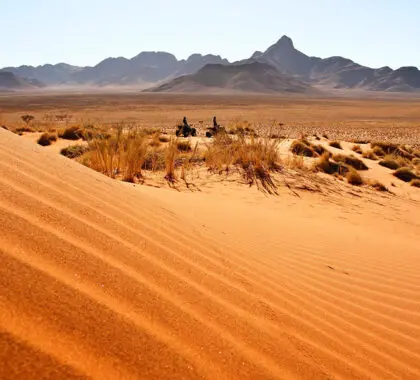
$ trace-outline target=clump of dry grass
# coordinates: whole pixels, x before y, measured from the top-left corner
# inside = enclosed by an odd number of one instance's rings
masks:
[[[401,180],[405,182],[409,182],[415,179],[418,179],[417,175],[410,170],[410,168],[404,167],[396,170],[393,174],[396,177]]]
[[[78,126],[72,126],[65,128],[63,131],[59,132],[59,137],[63,139],[70,140],[78,140],[84,137],[84,131]]]
[[[378,191],[385,192],[389,192],[388,188],[380,182],[376,180],[375,180],[371,182],[370,185],[372,188]]]
[[[90,149],[87,146],[83,145],[73,145],[66,148],[61,149],[60,154],[68,158],[73,159],[83,155],[85,153]]]
[[[360,174],[355,170],[354,169],[350,169],[347,173],[346,176],[347,182],[352,185],[356,186],[360,186],[363,185],[364,181]]]
[[[372,149],[377,148],[381,149],[385,154],[391,154],[395,152],[398,148],[398,145],[393,143],[385,142],[373,142],[372,141],[371,146]]]
[[[375,155],[379,157],[384,157],[386,154],[382,148],[378,146],[375,146],[372,150]]]
[[[357,170],[367,170],[369,169],[363,161],[357,158],[352,156],[348,156],[341,154],[337,154],[333,156],[333,159],[337,162],[343,163],[347,165],[352,167]]]
[[[343,149],[340,142],[338,141],[333,141],[329,143],[330,146],[335,148],[338,149]]]
[[[342,163],[337,163],[330,160],[330,156],[328,153],[324,153],[321,157],[316,160],[314,164],[314,170],[323,172],[327,174],[333,175],[335,174],[342,175],[346,174],[349,170],[348,166]]]
[[[181,152],[188,152],[192,150],[190,141],[188,140],[178,140],[176,143],[177,150]]]
[[[147,151],[147,143],[145,135],[136,129],[125,131],[119,127],[115,136],[108,139],[94,139],[89,142],[89,153],[88,166],[113,178],[120,176],[124,181],[133,182],[142,176],[141,170],[143,166]]]
[[[168,143],[170,141],[170,137],[167,135],[160,135],[159,137],[159,141],[162,143]]]
[[[24,133],[32,133],[36,131],[32,128],[28,126],[22,126],[24,127],[19,127],[15,128],[13,132],[19,135],[22,135]]]
[[[352,147],[352,151],[359,154],[362,154],[363,152],[360,146],[360,145],[357,144]]]
[[[48,146],[50,145],[57,140],[57,139],[56,135],[52,134],[46,132],[41,135],[37,141],[38,144],[42,146]]]
[[[178,146],[177,141],[173,140],[171,140],[165,152],[165,177],[164,177],[168,182],[172,184],[176,182],[175,169],[175,161],[178,154]]]
[[[375,161],[379,159],[375,154],[372,149],[367,151],[363,152],[362,157],[367,159],[374,160],[375,160]]]
[[[384,167],[388,168],[392,170],[396,170],[400,168],[401,167],[397,161],[392,158],[385,158],[379,162],[379,166],[380,165]]]
[[[226,134],[216,136],[213,144],[207,146],[207,150],[205,154],[205,162],[209,169],[220,173],[224,171],[228,172],[232,168],[236,168],[249,185],[256,184],[259,188],[260,184],[264,189],[270,193],[275,192],[276,187],[272,179],[270,172],[276,171],[280,170],[280,160],[277,148],[277,141],[267,138],[247,138],[240,136],[233,138]]]
[[[416,165],[414,166],[420,165],[420,158],[414,158],[412,161],[413,165]]]
[[[300,140],[295,140],[292,144],[290,148],[290,149],[293,154],[308,157],[314,157],[315,153],[310,144],[307,140],[302,139]]]
[[[414,187],[420,188],[420,179],[413,179],[412,181],[411,179],[410,185]]]

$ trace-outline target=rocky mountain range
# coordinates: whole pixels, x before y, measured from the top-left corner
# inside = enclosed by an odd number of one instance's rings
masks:
[[[164,52],[143,52],[132,58],[108,58],[92,67],[77,67],[62,63],[55,65],[9,67],[1,69],[0,88],[29,88],[33,86],[82,85],[105,86],[138,86],[143,88],[150,87],[152,91],[205,91],[216,88],[251,92],[301,92],[312,91],[317,88],[327,89],[358,89],[374,91],[390,91],[409,92],[420,91],[420,71],[415,67],[403,67],[396,70],[386,67],[375,69],[360,65],[349,59],[341,57],[322,58],[309,56],[296,49],[291,39],[284,35],[279,41],[264,51],[256,51],[251,57],[238,62],[231,63],[217,55],[192,54],[187,60],[178,60],[174,55]],[[10,74],[14,74],[16,87],[11,84]]]

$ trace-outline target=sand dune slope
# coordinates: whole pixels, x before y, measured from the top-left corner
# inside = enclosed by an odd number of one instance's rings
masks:
[[[151,196],[129,184],[117,182],[0,129],[0,379],[270,379],[333,379],[347,378],[416,379],[420,377],[420,254],[414,229],[410,229],[400,245],[366,239],[366,251],[351,249],[350,243],[365,236],[327,235],[323,226],[314,222],[306,227],[307,236],[300,236],[296,228],[297,217],[282,225],[281,233],[270,223],[271,242],[262,234],[228,249],[201,223],[193,223],[168,207],[166,193],[157,191]],[[336,266],[334,271],[324,265],[332,257]],[[255,219],[262,223],[263,219],[256,208]],[[228,217],[225,228],[235,228]],[[244,218],[238,205],[238,217]]]

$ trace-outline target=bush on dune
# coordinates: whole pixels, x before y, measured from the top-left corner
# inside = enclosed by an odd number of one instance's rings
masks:
[[[361,160],[355,157],[351,156],[346,156],[342,154],[337,154],[333,156],[333,158],[336,162],[340,162],[352,167],[357,170],[368,170],[368,168],[365,163]]]
[[[39,138],[37,141],[38,144],[42,146],[48,146],[50,145],[57,140],[57,139],[56,135],[48,133],[43,133]]]
[[[400,168],[393,173],[394,176],[401,180],[405,182],[409,182],[413,180],[418,179],[417,175],[410,170],[410,168],[404,167],[402,168]]]

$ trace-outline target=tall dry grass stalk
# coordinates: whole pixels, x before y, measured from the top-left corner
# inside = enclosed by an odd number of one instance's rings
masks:
[[[137,129],[126,130],[120,126],[117,130],[116,135],[108,139],[94,139],[89,142],[89,166],[98,171],[103,173],[112,178],[119,176],[125,181],[133,182],[142,175],[141,170],[145,160],[147,152],[147,143],[146,136]]]

